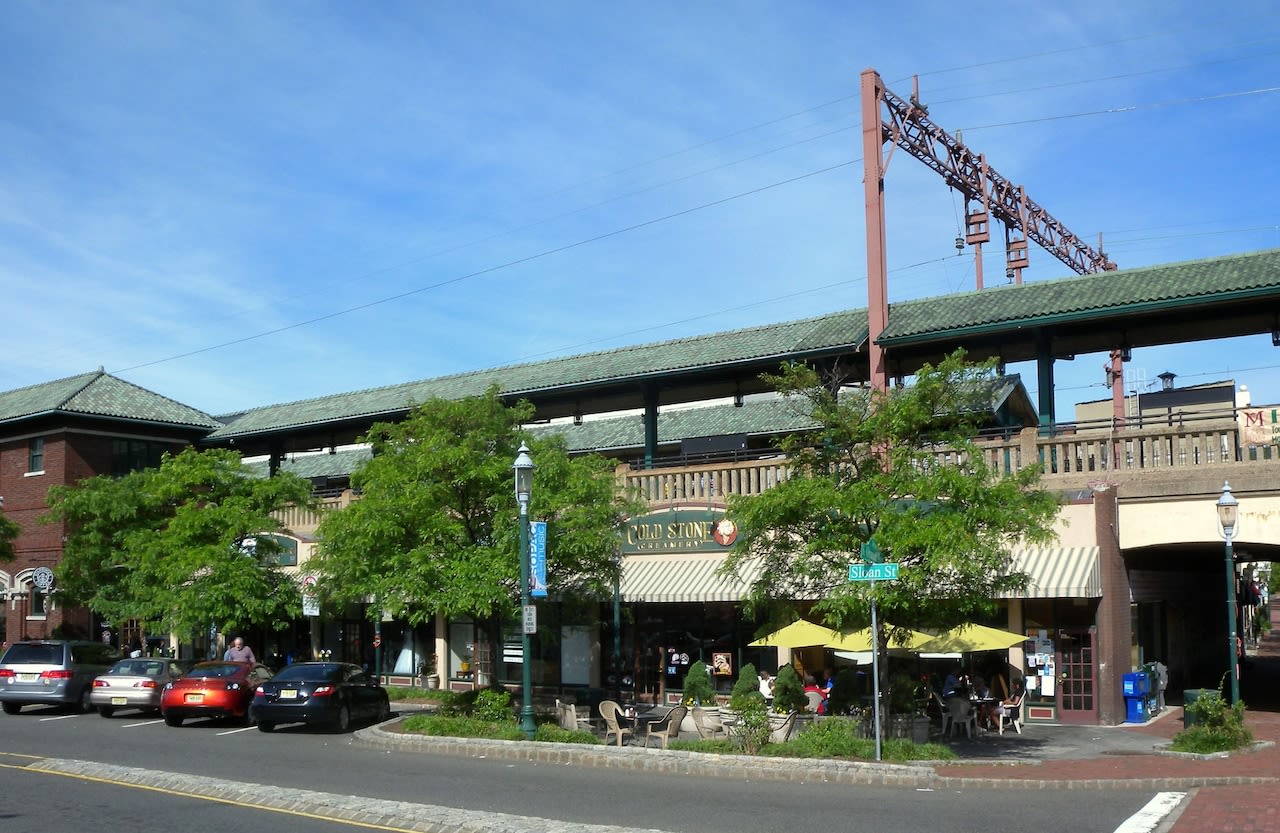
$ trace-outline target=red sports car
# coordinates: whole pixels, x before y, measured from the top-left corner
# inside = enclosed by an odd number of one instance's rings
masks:
[[[271,671],[264,666],[253,663],[217,660],[198,663],[190,668],[182,677],[167,684],[162,692],[161,709],[166,725],[179,727],[186,718],[227,718],[247,720],[249,707],[255,688],[271,677]]]

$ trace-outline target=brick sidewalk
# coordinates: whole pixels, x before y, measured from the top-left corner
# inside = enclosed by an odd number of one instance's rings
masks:
[[[1128,754],[1077,760],[1047,760],[1036,766],[1019,766],[970,764],[936,767],[937,774],[956,783],[1027,782],[1027,787],[1048,782],[1078,784],[1082,787],[1133,787],[1153,789],[1192,790],[1192,795],[1171,829],[1173,833],[1260,833],[1280,830],[1280,625],[1264,638],[1241,679],[1241,696],[1249,708],[1246,721],[1256,740],[1271,741],[1276,745],[1256,752],[1234,754],[1227,758],[1208,760],[1187,759],[1163,755]],[[1182,708],[1173,705],[1169,717],[1146,725],[1106,729],[1169,738],[1183,726]]]

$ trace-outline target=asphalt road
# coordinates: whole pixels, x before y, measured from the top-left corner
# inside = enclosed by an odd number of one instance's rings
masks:
[[[66,776],[17,770],[29,756],[81,760],[263,785],[265,794],[274,786],[438,806],[482,813],[500,813],[575,823],[695,833],[742,833],[746,831],[873,830],[879,833],[957,833],[1033,827],[1040,833],[1113,832],[1153,796],[1140,790],[1039,790],[1032,793],[1014,790],[927,791],[902,787],[835,786],[830,784],[758,782],[386,751],[356,742],[353,737],[283,727],[272,733],[207,721],[191,721],[180,728],[167,727],[158,718],[126,712],[110,719],[28,707],[19,716],[0,715],[0,807],[24,808],[39,795],[41,825],[11,827],[7,818],[0,818],[3,829],[82,830],[87,816],[102,821],[95,829],[138,829],[128,820],[157,794],[120,786],[75,782]],[[186,819],[185,829],[239,831],[246,813],[255,831],[346,829],[348,825],[310,820],[199,799],[164,795],[165,811]],[[193,818],[210,818],[210,825],[191,826]],[[200,802],[199,815],[189,815],[190,802]]]

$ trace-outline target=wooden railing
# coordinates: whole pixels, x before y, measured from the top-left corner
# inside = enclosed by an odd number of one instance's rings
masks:
[[[303,507],[291,506],[279,511],[275,515],[287,529],[295,533],[305,533],[314,532],[324,514],[332,510],[345,507],[358,498],[349,489],[336,496],[318,497],[315,510]]]
[[[1008,475],[1039,462],[1044,464],[1044,484],[1052,489],[1055,479],[1122,472],[1163,471],[1264,460],[1280,460],[1280,448],[1273,446],[1240,448],[1240,432],[1234,420],[1222,419],[1202,422],[1112,431],[1072,430],[1052,436],[1042,436],[1040,430],[1031,427],[1009,437],[983,437],[977,446],[991,469]],[[790,473],[788,461],[780,456],[748,461],[683,467],[634,468],[628,465],[619,466],[619,475],[627,487],[653,505],[680,502],[720,504],[730,495],[754,495],[787,479]],[[957,461],[955,450],[940,448],[934,458],[943,465]]]
[[[1107,431],[1074,426],[1051,436],[1043,436],[1039,429],[1029,428],[1010,436],[988,436],[980,439],[977,446],[990,468],[1002,474],[1010,474],[1043,461],[1045,486],[1053,488],[1055,481],[1114,473],[1192,470],[1196,467],[1262,461],[1280,461],[1280,446],[1240,446],[1240,431],[1234,419],[1217,419],[1181,424]],[[621,484],[653,506],[680,503],[722,505],[730,495],[754,495],[774,487],[788,478],[792,470],[787,458],[777,455],[755,459],[693,465],[661,465],[651,468],[637,468],[625,463],[617,469]],[[296,533],[314,532],[324,513],[348,505],[359,497],[349,490],[337,496],[321,498],[315,511],[292,506],[276,514],[286,527]],[[955,451],[941,448],[934,454],[937,462],[944,465],[957,461]]]

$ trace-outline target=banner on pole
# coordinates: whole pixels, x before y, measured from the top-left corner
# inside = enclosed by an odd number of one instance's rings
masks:
[[[530,574],[531,580],[530,595],[535,598],[547,598],[546,579],[546,522],[536,521],[530,523]]]

